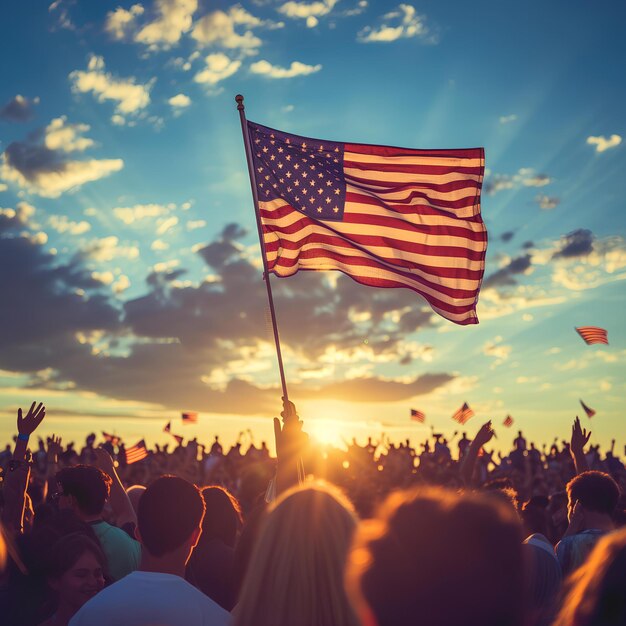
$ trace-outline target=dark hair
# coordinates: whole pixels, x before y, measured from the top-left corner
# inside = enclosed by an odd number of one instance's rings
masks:
[[[205,505],[199,489],[194,485],[179,477],[173,476],[162,476],[151,483],[141,497],[138,507],[138,526],[143,546],[154,556],[159,557],[180,547],[190,537],[194,530],[200,527],[205,513]]]
[[[206,510],[202,526],[203,530],[202,540],[219,539],[234,549],[238,533],[243,524],[240,506],[235,497],[223,487],[217,486],[209,486],[202,489],[202,496],[205,502]]]
[[[366,523],[358,533],[355,547],[351,554],[348,579],[357,602],[364,601],[375,616],[378,626],[407,626],[419,623],[443,626],[520,626],[524,621],[524,587],[520,524],[512,508],[493,498],[478,494],[458,495],[445,489],[425,488],[410,492],[396,493],[388,498],[375,520]]]
[[[105,502],[109,496],[112,480],[110,476],[96,467],[87,465],[76,465],[78,466],[64,468],[57,473],[55,479],[61,486],[64,495],[70,495],[74,497],[80,510],[87,515],[98,515],[102,512]]]
[[[623,626],[626,622],[626,528],[611,533],[600,539],[583,565],[572,574],[568,581],[568,591],[557,619],[554,623],[555,626]]]
[[[65,536],[56,541],[50,550],[46,560],[46,573],[49,578],[59,578],[73,567],[83,553],[90,552],[95,556],[103,571],[104,576],[107,562],[106,558],[99,544],[98,544],[83,533],[77,532]]]
[[[580,474],[573,478],[567,485],[567,490],[569,502],[573,503],[577,501],[586,509],[593,512],[601,513],[612,515],[614,511],[620,496],[620,488],[612,477],[604,472],[596,471],[588,471]]]

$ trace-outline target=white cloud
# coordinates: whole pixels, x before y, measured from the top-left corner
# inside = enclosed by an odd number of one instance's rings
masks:
[[[175,108],[183,108],[188,107],[191,103],[191,99],[185,94],[180,93],[168,99],[168,103]]]
[[[76,93],[85,93],[92,92],[99,102],[110,100],[116,102],[116,111],[118,115],[131,114],[147,107],[150,102],[150,90],[153,83],[143,84],[137,84],[134,78],[119,79],[106,72],[103,57],[91,56],[88,65],[88,71],[76,70],[70,73],[69,77],[72,83],[72,90]]]
[[[526,187],[542,187],[551,183],[553,179],[543,173],[537,173],[531,168],[520,168],[518,172],[514,175],[502,174],[493,174],[489,171],[485,185],[485,192],[491,196],[502,190],[509,189],[515,189],[521,186]]]
[[[113,283],[114,279],[114,274],[110,271],[99,272],[94,270],[91,274],[91,277],[95,280],[105,285],[109,285]]]
[[[197,21],[190,35],[201,45],[218,45],[230,49],[238,49],[250,51],[259,47],[262,43],[261,39],[254,35],[251,30],[246,30],[242,35],[236,32],[235,27],[239,25],[248,27],[261,25],[262,21],[250,14],[241,7],[236,6],[231,8],[228,13],[218,10],[208,14]]]
[[[91,229],[91,225],[87,222],[83,220],[79,222],[69,220],[67,216],[63,215],[51,215],[48,220],[49,225],[55,230],[60,233],[64,233],[66,232],[73,235],[78,235],[83,234]]]
[[[403,38],[423,37],[429,33],[429,31],[425,24],[425,18],[417,14],[416,10],[412,5],[404,4],[400,4],[397,9],[383,16],[383,23],[377,27],[366,27],[359,32],[357,36],[357,40],[363,43],[378,42],[391,42]]]
[[[113,210],[113,214],[124,223],[128,225],[132,224],[136,221],[152,217],[157,217],[165,214],[170,207],[157,204],[139,204],[131,207],[115,207]]]
[[[237,60],[232,60],[226,55],[222,53],[214,53],[208,55],[205,59],[206,68],[194,76],[194,81],[198,83],[205,84],[214,85],[234,74],[238,71],[241,65],[241,61]]]
[[[122,274],[118,278],[113,285],[112,289],[113,289],[114,293],[120,293],[124,291],[130,287],[131,283],[128,277]]]
[[[600,153],[617,146],[621,144],[622,140],[622,136],[614,134],[609,138],[602,136],[591,136],[587,138],[586,143],[590,145],[596,145],[596,152]]]
[[[164,234],[170,230],[178,224],[178,218],[174,216],[169,216],[171,217],[164,218],[157,220],[157,227],[156,233],[159,237]]]
[[[502,116],[499,119],[500,124],[507,124],[515,121],[518,119],[516,114],[510,114],[512,115]]]
[[[521,181],[524,186],[542,187],[551,183],[552,179],[548,176],[544,174],[532,174],[532,170],[519,170],[522,175]]]
[[[128,37],[135,26],[136,18],[144,13],[144,7],[140,4],[135,4],[128,10],[119,7],[115,10],[107,13],[104,29],[116,40],[122,40]]]
[[[44,131],[43,142],[46,148],[55,151],[62,151],[67,153],[77,151],[82,151],[94,145],[93,140],[78,135],[87,131],[91,128],[85,124],[67,124],[67,120],[64,115],[63,117],[53,119]]]
[[[4,183],[0,183],[0,192],[5,191],[8,189],[8,185],[7,185]]]
[[[505,345],[501,343],[503,339],[501,336],[497,336],[491,341],[486,342],[483,346],[482,350],[485,355],[495,359],[493,366],[499,365],[504,361],[509,358],[512,348],[510,345]]]
[[[305,20],[307,27],[312,28],[318,25],[319,21],[318,18],[329,14],[339,0],[325,0],[310,2],[296,2],[291,0],[278,7],[278,12],[292,19],[301,19]]]
[[[545,195],[538,195],[535,197],[535,201],[542,210],[551,210],[557,207],[561,200],[557,197],[553,197]]]
[[[157,251],[162,251],[166,250],[171,246],[165,242],[159,239],[157,239],[152,242],[151,246],[150,246],[152,250]]]
[[[187,222],[186,226],[187,230],[191,231],[206,226],[206,221],[204,220],[194,220]]]
[[[275,79],[290,78],[301,75],[307,75],[318,72],[322,69],[322,65],[318,64],[313,66],[296,61],[292,62],[289,68],[283,68],[278,66],[274,66],[264,59],[251,64],[250,68],[251,72]]]
[[[108,236],[90,241],[81,248],[80,253],[84,258],[100,262],[110,261],[116,258],[120,258],[135,259],[139,257],[139,249],[135,246],[120,246],[118,237],[114,236]]]
[[[170,47],[178,42],[183,34],[192,28],[192,17],[197,8],[197,0],[155,0],[155,7],[158,17],[141,28],[134,37],[135,42],[147,45],[153,49]]]

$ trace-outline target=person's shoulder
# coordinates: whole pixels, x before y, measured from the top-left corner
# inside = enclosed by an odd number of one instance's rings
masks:
[[[217,618],[223,617],[226,621],[217,621],[216,624],[226,624],[230,618],[230,614],[217,603],[188,582],[182,578],[179,578],[178,583],[180,594],[186,596],[188,601],[195,603],[200,606],[204,614]]]

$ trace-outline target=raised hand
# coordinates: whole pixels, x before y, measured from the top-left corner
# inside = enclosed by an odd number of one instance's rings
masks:
[[[588,442],[591,435],[591,431],[587,432],[587,430],[581,427],[579,418],[576,415],[572,428],[571,440],[570,445],[571,450],[577,452],[582,452],[585,446]]]
[[[36,429],[43,420],[45,416],[45,406],[41,402],[36,407],[36,402],[33,402],[27,414],[24,416],[21,408],[18,409],[17,418],[17,423],[18,433],[22,435],[30,436]]]
[[[493,438],[495,434],[493,429],[491,420],[482,425],[476,435],[474,439],[477,445],[483,446],[487,443]]]
[[[53,434],[48,440],[47,445],[47,456],[48,462],[55,463],[58,461],[58,457],[62,452],[62,441],[61,437],[57,437]]]

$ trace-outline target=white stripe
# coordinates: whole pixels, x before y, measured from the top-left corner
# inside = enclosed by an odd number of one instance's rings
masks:
[[[477,188],[467,188],[446,192],[440,192],[430,189],[415,187],[411,189],[405,189],[399,190],[392,188],[369,184],[356,181],[347,177],[346,182],[347,191],[351,191],[350,187],[354,187],[356,192],[364,190],[372,191],[372,195],[379,195],[388,200],[395,199],[403,200],[409,198],[412,192],[418,192],[427,198],[433,200],[439,200],[454,201],[477,197],[478,192]],[[446,207],[446,210],[450,211],[455,209]]]
[[[372,181],[395,182],[399,182],[403,184],[414,184],[418,183],[435,184],[443,184],[460,181],[471,181],[480,182],[483,177],[479,175],[452,173],[448,174],[428,174],[412,172],[398,172],[388,171],[366,170],[350,167],[344,167],[344,173],[346,177],[364,178]]]
[[[431,157],[423,155],[384,156],[380,155],[373,155],[344,151],[344,161],[353,161],[367,163],[378,163],[388,165],[400,164],[401,165],[429,166],[460,167],[466,167],[480,168],[483,164],[483,158],[470,158],[448,157],[441,156]]]

